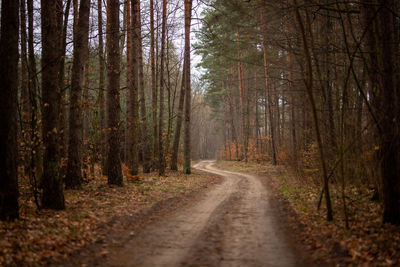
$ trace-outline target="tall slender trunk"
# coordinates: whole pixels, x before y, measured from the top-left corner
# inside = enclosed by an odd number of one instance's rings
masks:
[[[164,148],[163,144],[165,131],[164,126],[164,72],[165,50],[166,28],[167,4],[167,0],[163,0],[162,15],[162,28],[161,47],[160,58],[161,56],[160,69],[160,88],[159,109],[159,113],[158,136],[158,150],[159,156],[158,154],[159,173],[160,177],[165,175],[165,165]]]
[[[154,17],[154,4],[153,0],[150,0],[150,54],[151,76],[151,81],[152,103],[152,120],[153,126],[152,124],[153,132],[153,170],[158,165],[156,160],[158,156],[158,139],[157,118],[157,94],[158,96],[157,89],[156,75],[155,56],[155,39],[154,34],[155,36]]]
[[[307,69],[306,75],[308,76],[303,79],[305,84],[312,111],[314,126],[315,134],[317,141],[320,159],[323,175],[323,179],[325,196],[327,212],[327,220],[332,222],[333,218],[333,214],[331,204],[327,171],[324,153],[318,120],[316,106],[313,94],[313,74],[311,58],[308,41],[306,36],[304,27],[303,23],[298,6],[297,0],[293,0],[295,7],[295,14],[302,40],[303,44],[304,53]]]
[[[273,106],[275,107],[275,111],[272,112],[277,115],[274,116],[275,135],[276,137],[276,145],[279,147],[281,144],[281,138],[280,131],[281,127],[280,120],[281,114],[282,112],[280,106],[280,97],[278,92],[277,91],[276,86],[276,82],[273,82],[273,87],[272,94],[269,94],[276,97],[274,97]]]
[[[397,77],[399,66],[397,54],[399,45],[399,41],[396,35],[399,24],[398,19],[392,11],[396,9],[395,1],[391,0],[386,1],[364,0],[362,3],[362,10],[364,17],[364,22],[367,29],[367,38],[369,52],[370,78],[372,87],[372,104],[378,120],[376,125],[377,153],[377,158],[379,165],[382,184],[383,198],[383,222],[400,225],[400,181],[399,177],[400,169],[399,165],[400,159],[399,114],[399,81]]]
[[[27,0],[28,22],[28,67],[29,71],[28,76],[29,100],[32,108],[31,112],[30,127],[30,141],[34,144],[31,150],[30,163],[30,177],[34,181],[38,180],[42,175],[43,170],[42,159],[42,153],[40,135],[40,123],[38,123],[38,115],[39,109],[37,100],[39,97],[38,79],[37,72],[36,62],[34,44],[34,26],[33,19],[34,21],[33,8],[33,0]]]
[[[184,162],[183,171],[186,175],[191,173],[191,135],[190,131],[191,129],[190,125],[191,107],[191,77],[190,70],[191,72],[190,55],[190,34],[191,18],[192,0],[185,0],[184,5],[185,3],[185,62],[186,60],[185,69],[185,109],[184,132]]]
[[[290,102],[290,134],[291,154],[291,158],[293,162],[297,162],[297,152],[296,121],[295,102],[296,96],[295,98],[295,93],[293,85],[293,66],[292,53],[290,50],[288,53],[289,75],[289,80]]]
[[[181,132],[182,124],[183,112],[185,96],[185,82],[186,62],[184,58],[182,75],[181,88],[179,99],[178,108],[178,109],[175,132],[173,144],[173,148],[171,162],[171,167],[170,165],[171,170],[178,170],[177,162],[178,158],[179,151],[179,147]]]
[[[126,165],[129,160],[130,155],[128,151],[129,149],[130,136],[129,135],[130,124],[129,119],[130,118],[128,114],[131,114],[130,97],[130,89],[129,91],[130,81],[131,78],[129,73],[130,69],[131,40],[132,29],[131,28],[131,12],[130,8],[131,4],[129,0],[124,1],[123,18],[123,24],[120,36],[120,52],[121,58],[120,65],[120,73],[123,73],[126,65],[126,79],[125,102],[125,107],[126,105],[125,114],[124,132],[123,153],[122,160]],[[125,40],[126,38],[126,62],[124,62],[123,52],[124,48]],[[124,96],[121,97],[124,99]]]
[[[132,31],[131,16],[131,9],[130,11],[131,5],[130,0],[128,0],[125,5],[125,9],[127,12],[125,19],[127,20],[126,24],[127,30],[127,40],[126,63],[127,68],[126,77],[126,117],[124,141],[124,162],[129,165],[132,160],[132,155],[130,152],[130,148],[132,145],[132,128],[133,124],[132,119],[133,108],[131,104],[132,98],[131,100],[132,86],[132,63],[131,59],[132,55],[132,35],[133,29]]]
[[[104,94],[104,69],[105,65],[104,54],[103,28],[102,7],[102,0],[98,0],[98,21],[99,43],[99,88],[98,97],[100,117],[100,136],[99,140],[100,140],[99,144],[100,148],[100,156],[102,171],[103,175],[105,172],[105,168],[106,150],[107,152],[105,139],[106,139],[105,103]]]
[[[120,130],[120,62],[119,39],[119,0],[107,0],[107,38],[106,42],[107,56],[107,107],[106,111],[107,123],[107,149],[106,174],[108,177],[108,184],[115,184],[121,186],[123,185],[123,180],[121,167],[120,150],[120,140],[119,136]]]
[[[89,109],[90,105],[89,100],[90,75],[90,58],[89,56],[90,52],[88,47],[86,51],[86,56],[84,68],[84,77],[82,97],[82,105],[83,113],[82,123],[83,127],[82,131],[83,135],[82,136],[82,140],[83,144],[82,145],[83,179],[88,179],[89,175],[89,162],[91,150],[90,142],[91,143],[89,134],[90,130],[89,113]]]
[[[128,144],[128,166],[132,175],[138,174],[139,167],[138,156],[138,84],[138,42],[137,21],[138,23],[137,14],[137,0],[131,0],[131,9],[130,28],[131,34],[130,36],[131,40],[128,75],[129,75],[129,82],[128,87],[130,103],[131,112],[129,118],[129,126],[127,135],[129,139]]]
[[[27,44],[26,21],[26,4],[25,0],[20,0],[20,16],[21,44],[20,48],[21,54],[21,98],[20,103],[22,107],[22,115],[23,129],[25,133],[26,125],[29,120],[31,110],[29,98],[28,78],[28,71],[27,48]]]
[[[245,153],[242,155],[244,158],[245,162],[247,162],[247,157],[248,149],[247,144],[248,140],[247,139],[248,137],[246,133],[246,105],[245,101],[246,95],[244,86],[243,81],[243,72],[241,59],[242,55],[241,54],[240,37],[240,33],[239,28],[237,28],[236,35],[237,39],[238,57],[238,72],[239,92],[240,96],[239,101],[240,105],[241,121],[242,127],[241,127],[243,151]]]
[[[0,156],[0,220],[13,220],[19,218],[18,194],[17,151],[17,106],[18,84],[18,61],[19,9],[19,1],[11,0],[3,0],[1,4],[1,19],[0,58],[2,62],[0,69],[0,73],[2,80],[0,87],[0,97],[1,101],[0,110],[0,147],[1,151]]]
[[[170,138],[172,130],[172,123],[173,111],[175,103],[175,97],[172,99],[172,90],[171,77],[172,75],[170,71],[170,49],[169,47],[170,41],[168,33],[168,29],[167,27],[166,38],[166,54],[165,69],[166,81],[165,88],[167,91],[167,106],[166,110],[168,111],[167,124],[167,129],[166,134],[164,138],[165,141],[164,146],[164,155],[168,155],[170,150],[170,144],[171,138]]]
[[[146,107],[145,94],[144,72],[143,59],[143,51],[141,23],[141,4],[139,0],[137,2],[138,7],[137,8],[137,14],[138,23],[137,21],[138,35],[138,50],[139,86],[140,103],[141,121],[140,126],[141,124],[142,141],[141,145],[143,153],[143,173],[150,173],[151,163],[151,157],[149,137],[148,135],[147,128],[148,127]]]
[[[29,131],[29,120],[31,116],[31,106],[29,96],[29,83],[28,70],[27,47],[27,43],[26,20],[26,4],[25,0],[20,0],[20,16],[21,44],[20,48],[21,54],[21,85],[20,89],[21,91],[20,102],[22,114],[21,119],[21,137],[25,144],[24,144],[21,157],[24,165],[24,171],[28,176],[30,172],[29,167],[30,162],[29,157],[28,144],[30,144]]]
[[[272,164],[275,165],[277,164],[276,153],[276,148],[275,131],[273,115],[272,107],[271,90],[271,85],[269,69],[269,64],[267,52],[268,47],[267,38],[267,33],[266,22],[265,18],[264,11],[262,8],[260,12],[262,30],[263,44],[264,64],[264,68],[266,88],[266,102],[268,110],[270,129],[270,141],[272,157]]]
[[[62,38],[60,46],[60,52],[62,56],[60,61],[59,68],[59,87],[61,91],[61,109],[59,125],[60,133],[60,141],[61,145],[60,149],[61,161],[61,175],[64,180],[66,173],[67,146],[66,129],[66,112],[67,114],[66,105],[66,98],[65,77],[65,57],[66,49],[67,41],[66,43],[67,31],[68,23],[71,4],[72,0],[68,0],[65,7],[63,27],[62,34]]]
[[[33,19],[34,21],[33,10],[33,0],[27,0],[28,20],[28,45],[29,75],[29,91],[31,95],[30,98],[31,102],[35,101],[36,96],[37,92],[37,75],[36,77],[37,72],[35,55],[34,46],[34,26]],[[36,110],[32,110],[32,112],[37,112]],[[32,102],[32,105],[37,106],[33,104]]]
[[[82,101],[82,87],[85,63],[87,57],[89,24],[90,0],[81,0],[79,10],[79,16],[78,20],[77,31],[74,35],[74,49],[71,86],[69,120],[69,139],[68,152],[67,173],[65,182],[67,189],[77,189],[81,187],[82,179],[82,140],[83,132]]]
[[[59,23],[58,17],[62,14],[62,0],[41,0],[42,46],[42,77],[43,125],[42,132],[44,149],[43,164],[43,171],[42,184],[43,188],[42,203],[42,208],[59,209],[65,209],[65,205],[62,178],[60,174],[60,155],[59,144],[58,121],[60,112],[60,100],[61,94],[58,82],[60,53],[59,45],[62,27]]]

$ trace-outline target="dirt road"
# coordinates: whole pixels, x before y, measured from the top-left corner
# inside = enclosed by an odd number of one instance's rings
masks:
[[[279,217],[273,210],[268,200],[268,192],[257,177],[216,169],[214,161],[202,161],[193,167],[200,170],[223,176],[224,181],[211,190],[197,203],[153,224],[145,229],[124,246],[124,248],[110,255],[105,265],[110,266],[299,266],[298,257],[291,248],[290,244],[286,241],[279,225]]]

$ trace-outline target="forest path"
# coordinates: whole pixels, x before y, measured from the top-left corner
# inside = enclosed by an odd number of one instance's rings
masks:
[[[197,169],[219,175],[224,177],[224,181],[206,193],[204,197],[196,203],[179,211],[174,214],[147,227],[120,250],[111,254],[107,261],[106,266],[298,266],[297,255],[293,251],[281,232],[279,225],[279,217],[274,211],[269,202],[269,193],[257,177],[251,175],[221,170],[215,167],[215,161],[203,161],[193,166]]]

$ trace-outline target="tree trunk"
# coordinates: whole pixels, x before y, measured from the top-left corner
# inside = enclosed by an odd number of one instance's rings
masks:
[[[400,180],[399,176],[400,170],[399,166],[400,158],[399,152],[400,148],[399,125],[399,104],[398,79],[396,79],[396,73],[398,73],[398,61],[396,56],[399,45],[395,29],[397,28],[395,15],[392,13],[395,8],[395,4],[393,0],[384,1],[364,0],[363,2],[362,11],[364,15],[364,22],[367,29],[367,46],[369,50],[369,65],[371,69],[369,72],[372,89],[372,103],[377,120],[376,133],[378,151],[377,152],[377,160],[380,166],[380,173],[382,181],[383,201],[383,222],[400,225]]]
[[[44,149],[43,164],[43,171],[42,184],[43,188],[42,201],[42,207],[52,209],[65,209],[62,178],[60,174],[60,156],[59,143],[58,122],[60,111],[60,99],[61,93],[58,84],[60,53],[60,40],[62,25],[58,25],[59,23],[58,16],[62,14],[62,0],[41,0],[42,46],[42,77],[43,125],[42,132]]]
[[[107,48],[107,110],[107,149],[106,174],[108,177],[108,184],[113,184],[121,186],[123,185],[123,181],[120,156],[120,140],[119,136],[120,120],[120,68],[119,33],[119,0],[107,0],[107,38],[106,42]]]
[[[63,27],[61,44],[60,45],[60,52],[62,56],[60,61],[59,68],[59,87],[61,91],[61,111],[59,124],[60,134],[60,141],[61,145],[60,149],[61,161],[61,176],[64,180],[66,173],[66,167],[67,153],[66,122],[66,112],[67,114],[66,105],[66,93],[67,89],[65,87],[65,59],[66,47],[67,43],[66,42],[67,32],[69,17],[69,13],[72,1],[68,0],[65,7]]]
[[[186,61],[185,68],[185,109],[184,132],[184,162],[183,171],[186,175],[191,173],[191,135],[190,131],[191,129],[190,125],[191,107],[191,91],[190,56],[190,34],[191,18],[192,0],[185,0],[184,5],[185,3],[185,63]]]
[[[38,115],[38,105],[37,100],[39,93],[37,86],[38,83],[35,53],[34,46],[34,41],[33,4],[33,0],[27,0],[28,22],[28,64],[29,72],[28,74],[29,98],[32,110],[31,109],[30,132],[30,140],[34,145],[31,150],[30,161],[30,177],[35,181],[42,176],[42,153],[40,144],[41,142],[39,134]]]
[[[30,143],[29,134],[29,120],[31,116],[31,110],[32,110],[29,97],[29,83],[28,70],[27,47],[26,19],[26,4],[25,0],[20,0],[20,16],[21,44],[20,48],[21,54],[21,94],[20,99],[21,113],[21,137],[24,141],[24,145],[22,147],[22,155],[20,155],[24,165],[24,171],[26,175],[29,175],[29,164],[30,164],[28,147]]]
[[[67,189],[76,189],[81,188],[82,178],[82,138],[83,134],[82,99],[82,87],[85,63],[87,57],[88,43],[89,20],[90,0],[81,0],[79,10],[79,18],[78,20],[77,31],[74,35],[74,49],[72,73],[71,84],[70,102],[69,121],[69,134],[68,157],[66,181],[65,179]]]
[[[129,140],[128,141],[128,166],[132,175],[137,175],[139,167],[138,158],[138,90],[138,52],[137,20],[137,0],[131,0],[131,6],[130,29],[131,33],[130,36],[131,40],[129,62],[130,60],[128,72],[129,77],[128,92],[129,90],[130,107],[131,111],[128,118],[128,131],[127,135]]]
[[[158,157],[158,139],[157,118],[157,86],[156,77],[155,54],[155,39],[154,35],[155,31],[154,22],[154,5],[153,0],[150,0],[150,54],[151,76],[151,80],[152,102],[152,106],[153,140],[153,170],[158,165],[156,160]]]
[[[291,158],[294,164],[295,163],[297,162],[297,137],[296,128],[296,118],[297,118],[295,110],[295,98],[296,100],[293,84],[294,80],[293,79],[293,69],[292,56],[292,52],[288,52],[289,75],[289,80],[290,102],[290,134],[291,154]]]
[[[165,176],[165,162],[163,141],[164,141],[163,135],[165,134],[164,123],[164,72],[165,50],[166,28],[166,22],[167,10],[166,8],[167,4],[167,0],[163,0],[162,17],[162,27],[161,48],[161,52],[160,73],[160,88],[159,109],[159,113],[158,136],[158,150],[159,156],[158,154],[159,174],[161,176]]]
[[[267,33],[266,22],[265,18],[264,11],[262,8],[260,12],[261,16],[261,20],[263,43],[264,65],[264,69],[266,86],[266,95],[267,101],[266,99],[267,105],[269,118],[270,128],[270,139],[272,158],[272,164],[275,165],[277,164],[276,153],[276,149],[275,130],[273,117],[272,110],[271,87],[271,84],[269,70],[269,63],[267,53],[268,46],[267,41]]]
[[[20,101],[22,108],[22,118],[23,126],[23,130],[27,129],[25,127],[29,120],[31,110],[29,98],[28,79],[29,79],[28,74],[27,46],[26,22],[26,4],[25,0],[20,0],[20,14],[21,46],[21,101]]]
[[[105,175],[105,168],[106,150],[107,152],[105,139],[106,139],[105,105],[104,92],[104,68],[105,64],[104,55],[103,30],[102,6],[102,0],[98,0],[98,20],[99,42],[99,93],[98,97],[100,116],[100,143],[99,141],[100,149],[100,156],[102,171]]]
[[[248,149],[247,145],[248,139],[247,141],[246,126],[246,104],[245,98],[246,98],[244,85],[243,82],[243,74],[241,58],[240,36],[240,32],[238,27],[237,32],[237,40],[238,52],[237,50],[238,56],[238,72],[239,92],[240,96],[239,100],[240,104],[240,115],[242,127],[241,128],[242,137],[243,143],[242,141],[244,153],[241,157],[243,160],[243,157],[246,163],[247,161],[247,149]]]
[[[84,77],[82,97],[82,107],[83,111],[82,112],[83,116],[82,121],[82,134],[83,132],[82,139],[82,160],[83,164],[82,168],[83,174],[83,179],[87,181],[89,177],[89,159],[91,155],[90,137],[89,134],[90,130],[89,113],[89,98],[90,76],[90,66],[89,47],[87,47],[86,52],[86,57],[84,67]]]
[[[129,165],[132,175],[138,174],[139,170],[139,148],[138,144],[139,122],[139,109],[138,97],[139,83],[138,60],[138,19],[137,0],[131,0],[131,28],[132,32],[131,51],[130,59],[131,61],[130,66],[131,68],[130,73],[131,81],[129,86],[131,95],[130,94],[132,112],[131,117],[131,131],[130,135],[131,141],[130,153],[131,161]]]
[[[173,144],[173,148],[171,162],[171,170],[178,170],[177,162],[178,158],[179,150],[179,146],[181,133],[182,123],[183,112],[185,96],[185,82],[186,62],[184,58],[184,60],[182,78],[181,85],[181,89],[179,98],[178,109],[176,124],[174,139]]]
[[[309,50],[308,41],[305,32],[303,22],[301,18],[300,12],[298,7],[297,0],[293,0],[295,5],[295,11],[296,19],[300,29],[300,32],[303,43],[304,54],[306,62],[307,68],[307,77],[304,78],[304,80],[312,111],[314,126],[315,134],[317,141],[320,159],[323,175],[323,179],[325,196],[327,211],[327,220],[332,222],[333,218],[333,214],[331,204],[329,188],[328,178],[326,165],[319,126],[318,119],[315,102],[313,94],[313,74],[310,51]]]
[[[125,164],[129,165],[132,160],[132,153],[130,153],[130,149],[132,145],[133,137],[132,129],[133,125],[132,119],[133,109],[131,104],[132,82],[132,63],[131,59],[132,55],[132,40],[133,42],[132,34],[133,32],[131,22],[131,5],[130,0],[126,2],[125,8],[127,12],[125,19],[127,20],[126,25],[127,29],[127,39],[126,62],[127,69],[126,76],[126,118],[124,139],[124,160]]]
[[[0,58],[2,62],[0,69],[0,73],[2,80],[0,87],[0,98],[2,102],[0,106],[0,167],[0,220],[13,220],[19,218],[18,195],[17,151],[17,106],[18,84],[18,59],[19,11],[19,1],[11,0],[3,0],[1,4],[1,19]]]
[[[149,173],[151,166],[151,161],[150,146],[148,134],[147,129],[147,116],[146,112],[145,91],[144,77],[143,62],[143,48],[142,48],[141,13],[140,0],[137,0],[137,14],[138,23],[137,21],[138,35],[138,47],[139,81],[140,107],[141,115],[141,123],[142,141],[141,145],[143,153],[143,173]]]

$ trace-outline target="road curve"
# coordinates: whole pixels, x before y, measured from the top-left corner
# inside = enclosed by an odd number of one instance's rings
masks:
[[[282,238],[278,219],[268,201],[268,192],[257,177],[218,169],[213,161],[201,161],[193,168],[222,176],[224,181],[206,193],[204,197],[195,204],[181,210],[170,216],[151,225],[126,244],[124,248],[111,255],[105,265],[110,266],[296,266],[296,255],[292,251],[289,244]]]

